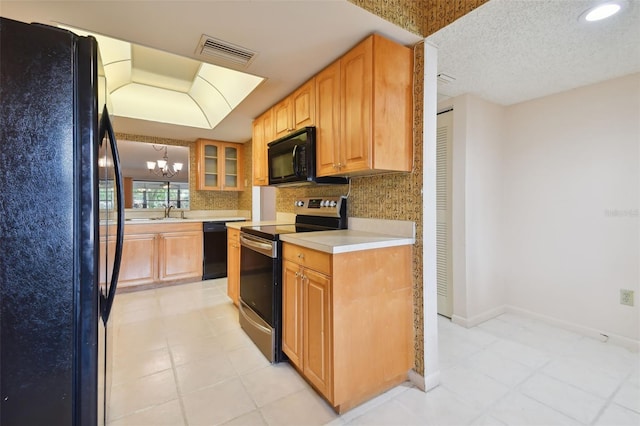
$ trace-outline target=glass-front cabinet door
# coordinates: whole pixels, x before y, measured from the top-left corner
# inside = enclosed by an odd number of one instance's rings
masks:
[[[238,191],[243,189],[242,160],[242,145],[237,143],[223,142],[204,139],[198,139],[196,148],[197,150],[197,168],[198,172],[197,181],[197,190]]]
[[[233,146],[225,146],[224,150],[225,154],[225,169],[224,167],[225,175],[225,179],[224,186],[227,188],[237,188],[239,185],[239,178],[238,174],[239,168],[239,163],[238,148]]]

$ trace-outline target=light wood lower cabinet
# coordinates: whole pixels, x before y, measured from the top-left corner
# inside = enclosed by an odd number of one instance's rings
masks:
[[[240,279],[240,230],[232,228],[227,228],[227,238],[228,242],[227,247],[227,294],[236,306],[238,306]]]
[[[196,231],[188,231],[166,232],[158,234],[159,276],[159,281],[171,281],[184,280],[190,278],[202,278],[202,269],[203,233],[200,223],[200,228]]]
[[[331,255],[285,242],[283,248],[283,323],[282,346],[290,361],[308,382],[340,413],[349,409],[406,380],[408,372],[413,366],[412,246],[392,247]]]
[[[197,223],[145,224],[125,225],[125,232],[123,240],[123,253],[118,282],[119,288],[162,283],[185,281],[192,279],[202,279],[203,244],[202,223]],[[115,252],[114,234],[108,248],[111,252]],[[108,249],[101,240],[100,250]]]
[[[152,283],[156,281],[158,265],[158,250],[155,233],[149,233],[128,235],[125,233],[123,244],[123,253],[118,282],[118,287],[125,287]]]
[[[285,259],[283,263],[284,282],[283,293],[283,350],[290,360],[322,394],[329,397],[332,391],[331,386],[330,364],[331,360],[330,303],[331,280],[328,276],[317,272]]]

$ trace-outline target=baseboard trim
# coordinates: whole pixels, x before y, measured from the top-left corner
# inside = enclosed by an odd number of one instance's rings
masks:
[[[608,332],[604,330],[600,330],[562,320],[552,317],[530,311],[510,305],[503,305],[468,318],[453,314],[450,320],[456,324],[466,328],[474,327],[486,321],[496,317],[504,313],[510,313],[517,314],[544,322],[548,324],[592,338],[601,341],[624,347],[635,352],[640,352],[640,341]]]
[[[601,341],[624,347],[635,352],[640,352],[640,341],[629,338],[604,331],[561,320],[541,314],[536,313],[520,308],[508,305],[505,312],[517,314],[541,321],[554,326],[570,331]]]
[[[415,369],[412,369],[408,371],[408,377],[409,381],[422,391],[425,391],[425,381],[424,377],[417,372],[416,373]]]
[[[439,386],[440,382],[440,371],[428,375],[425,377],[416,372],[413,368],[408,373],[408,377],[411,383],[424,392],[428,392],[433,389]]]
[[[464,317],[456,315],[452,315],[451,320],[454,324],[460,325],[466,328],[470,328],[478,325],[486,321],[496,317],[508,311],[506,305],[502,305],[479,314],[469,318]]]

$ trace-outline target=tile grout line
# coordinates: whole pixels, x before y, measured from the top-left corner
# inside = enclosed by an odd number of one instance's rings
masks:
[[[169,340],[167,336],[165,336],[165,339],[171,363],[171,368],[175,383],[178,400],[183,420],[185,426],[190,426],[186,414],[186,410],[184,404],[182,392],[180,388],[180,384],[179,384],[174,356],[171,345],[169,344]]]
[[[626,374],[624,378],[620,380],[614,392],[613,391],[606,400],[606,403],[601,408],[590,424],[593,425],[597,423],[597,422],[607,409],[613,404],[620,405],[616,403],[615,404],[614,399],[617,395],[626,382],[631,376],[635,372],[632,370]],[[624,406],[623,406],[625,408],[629,408]]]

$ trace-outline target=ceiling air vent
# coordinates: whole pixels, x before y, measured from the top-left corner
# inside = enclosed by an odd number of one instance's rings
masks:
[[[241,47],[203,34],[196,50],[196,54],[200,55],[200,56],[238,66],[248,67],[257,53]]]

